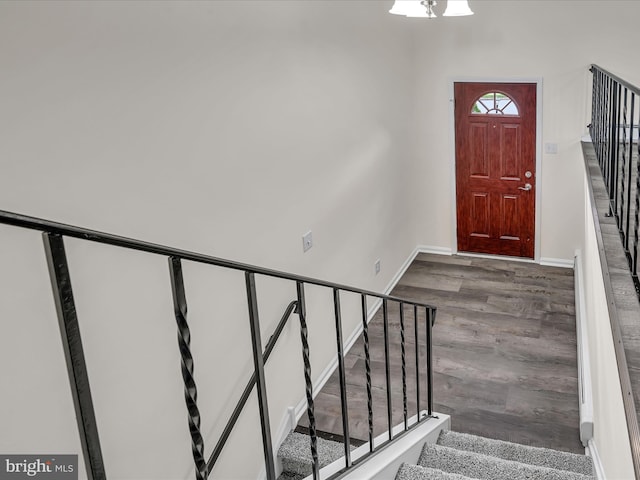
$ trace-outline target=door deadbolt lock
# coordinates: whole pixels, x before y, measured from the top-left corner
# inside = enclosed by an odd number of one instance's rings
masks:
[[[532,172],[530,171],[526,171],[524,175],[527,179],[531,178],[532,176]]]

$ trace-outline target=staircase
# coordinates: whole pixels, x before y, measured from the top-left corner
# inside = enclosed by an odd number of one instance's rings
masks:
[[[312,458],[310,450],[310,438],[308,435],[294,431],[288,435],[278,451],[278,457],[282,464],[283,471],[278,480],[300,480],[313,474],[312,463]],[[343,444],[338,442],[333,441],[318,437],[317,439],[319,468],[322,468],[344,456],[345,452]]]
[[[436,443],[425,443],[417,464],[403,463],[394,480],[420,480],[424,479],[445,480],[469,480],[474,479],[497,480],[526,480],[535,479],[558,480],[578,480],[595,479],[591,460],[588,456],[535,447],[443,430],[440,434]],[[282,480],[294,479],[299,480],[311,474],[311,460],[308,452],[309,438],[302,434],[293,432],[285,441],[279,451],[279,455],[283,468]],[[319,452],[319,462],[321,466],[327,465],[341,456],[343,452],[342,444],[323,440]]]

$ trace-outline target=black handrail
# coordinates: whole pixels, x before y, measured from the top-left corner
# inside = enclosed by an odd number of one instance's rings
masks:
[[[367,396],[370,455],[393,442],[389,342],[388,302],[397,303],[401,310],[403,345],[402,365],[403,375],[403,391],[406,391],[406,359],[404,353],[404,306],[413,307],[416,339],[416,367],[418,423],[423,420],[420,414],[420,397],[418,327],[418,310],[424,308],[427,321],[427,414],[432,415],[431,342],[431,330],[435,316],[435,308],[429,305],[371,291],[223,259],[197,253],[5,211],[0,211],[0,223],[43,232],[54,297],[56,301],[62,338],[88,478],[98,480],[106,478],[84,356],[63,241],[63,236],[164,256],[168,259],[183,377],[185,399],[197,480],[207,480],[255,386],[257,391],[265,466],[268,480],[275,480],[276,475],[271,433],[264,365],[274,348],[291,314],[295,311],[299,318],[312,458],[314,479],[319,478],[319,470],[311,368],[305,299],[305,284],[333,289],[333,294],[341,396],[341,407],[345,453],[345,467],[333,476],[339,475],[364,461],[366,456],[352,462],[350,457],[349,430],[341,319],[340,292],[355,293],[361,297],[363,332],[365,345]],[[198,406],[193,357],[190,350],[191,335],[188,324],[186,296],[182,273],[183,260],[233,269],[244,272],[250,324],[254,371],[220,437],[209,459],[205,461],[205,445],[200,429],[200,413]],[[385,341],[385,364],[387,396],[387,417],[389,429],[389,440],[374,446],[373,432],[372,383],[369,350],[367,297],[375,298],[382,303]],[[290,302],[263,352],[261,345],[259,317],[255,275],[262,275],[296,282],[297,299]],[[418,424],[407,426],[406,397],[404,392],[403,397],[404,430],[397,438]]]
[[[640,95],[640,87],[636,86],[616,75],[610,72],[595,64],[592,64],[590,68],[590,72],[598,71],[604,74],[618,84],[635,93]]]
[[[398,302],[407,301],[405,299],[351,286],[265,268],[176,248],[93,230],[6,211],[0,209],[0,224],[6,224],[33,230],[37,230],[104,244],[171,257],[175,257],[199,263],[212,265],[288,280],[355,293]],[[430,304],[412,301],[408,303],[428,308],[433,308]]]

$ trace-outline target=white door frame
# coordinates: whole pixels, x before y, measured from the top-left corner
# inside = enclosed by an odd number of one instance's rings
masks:
[[[536,187],[535,210],[535,231],[534,262],[540,263],[541,253],[540,249],[541,233],[541,226],[542,148],[542,85],[543,81],[542,77],[520,77],[516,78],[494,77],[448,77],[450,116],[449,134],[450,140],[451,193],[452,205],[452,254],[458,253],[457,240],[457,207],[456,184],[456,149],[455,126],[454,83],[459,82],[494,83],[529,83],[536,84],[536,170],[535,183]]]

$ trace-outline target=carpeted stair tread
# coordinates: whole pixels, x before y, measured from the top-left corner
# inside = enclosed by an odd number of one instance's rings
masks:
[[[443,430],[437,442],[439,445],[496,457],[506,460],[579,473],[585,475],[593,475],[593,467],[591,459],[585,455],[576,454],[549,449],[529,446],[467,434]]]
[[[312,474],[312,460],[310,442],[310,436],[296,432],[292,432],[287,437],[278,450],[278,456],[281,460],[283,469],[287,476],[282,478],[303,478]],[[319,468],[323,468],[338,459],[344,456],[344,447],[342,443],[331,441],[318,437],[318,458]]]
[[[394,480],[473,480],[469,478],[469,477],[453,473],[445,472],[441,470],[411,464],[403,463],[400,468]]]
[[[440,470],[451,473],[455,473],[480,480],[528,480],[532,479],[549,480],[591,480],[593,477],[573,472],[532,465],[498,458],[473,452],[453,448],[436,444],[425,444],[419,459],[418,465]]]
[[[277,478],[277,480],[302,480],[306,477],[305,476],[298,474],[291,474],[288,472],[283,472]]]

